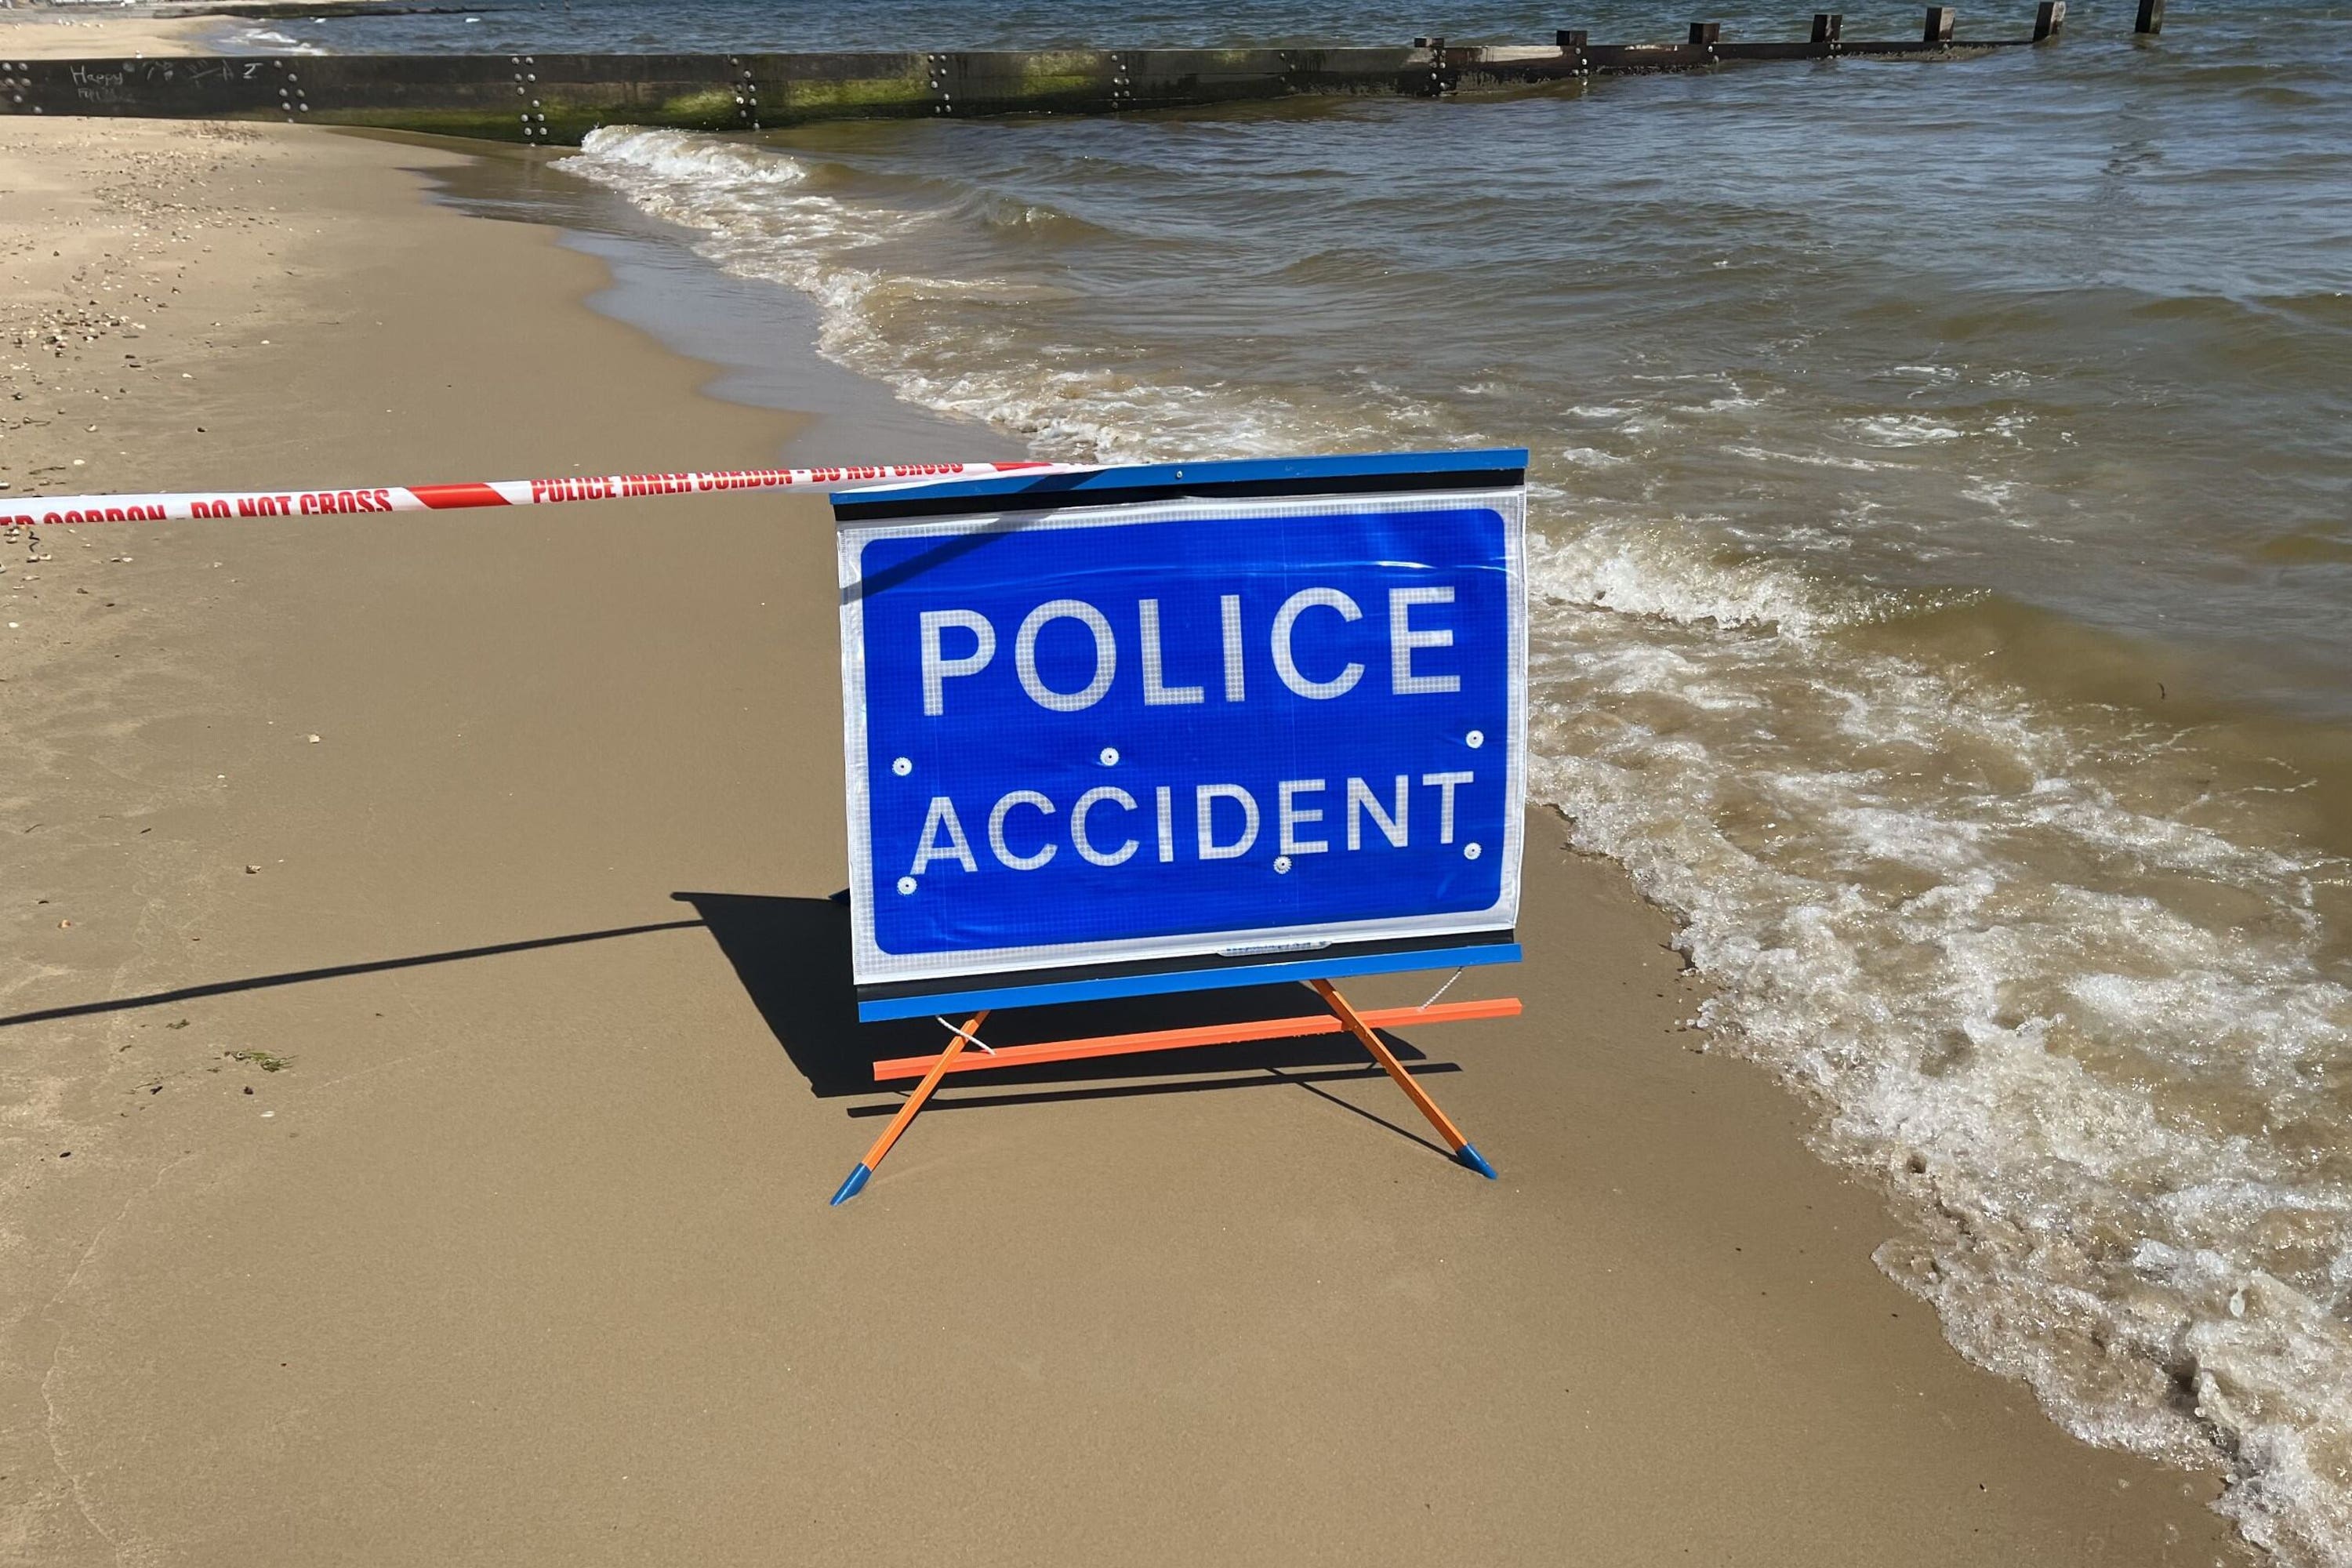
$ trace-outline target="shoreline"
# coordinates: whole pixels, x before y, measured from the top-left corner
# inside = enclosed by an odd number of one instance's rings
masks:
[[[16,5],[0,8],[0,55],[10,58],[163,58],[227,52],[240,24],[266,26],[265,21],[205,8],[181,9],[163,0],[127,15],[118,8],[18,0]],[[363,0],[316,0],[315,10],[323,14]]]
[[[0,53],[15,58],[137,58],[178,57],[205,53],[225,35],[233,18],[223,16],[88,16],[50,8],[25,8],[0,12]]]
[[[1444,1034],[1447,1102],[1505,1170],[1499,1189],[1465,1181],[1392,1128],[1391,1091],[1313,1050],[1246,1069],[958,1089],[929,1117],[846,1226],[822,1201],[869,1128],[826,1092],[817,974],[793,954],[839,875],[837,699],[822,508],[769,497],[404,526],[47,529],[32,567],[9,560],[8,728],[38,752],[9,882],[49,901],[10,910],[31,971],[0,994],[9,1016],[237,982],[226,994],[10,1026],[12,1291],[0,1357],[8,1551],[46,1562],[347,1555],[467,1561],[851,1551],[892,1561],[1233,1556],[1363,1562],[1471,1550],[1510,1560],[1884,1562],[2210,1561],[2236,1550],[2198,1479],[2074,1444],[2012,1385],[1965,1366],[1868,1255],[1894,1229],[1878,1197],[1805,1152],[1802,1108],[1756,1068],[1677,1047],[1692,995],[1663,916],[1541,813],[1530,817],[1526,968],[1479,978],[1528,997],[1528,1019]],[[17,247],[80,226],[53,288],[106,280],[143,301],[41,366],[46,425],[7,429],[0,480],[62,471],[78,489],[772,460],[875,430],[702,397],[714,374],[581,302],[614,289],[604,258],[423,201],[425,178],[478,187],[487,163],[416,144],[275,128],[92,128],[0,126],[0,184],[45,193]],[[206,236],[110,238],[74,159],[157,180],[194,157],[226,213]],[[1362,1000],[1419,1000],[1418,975]]]

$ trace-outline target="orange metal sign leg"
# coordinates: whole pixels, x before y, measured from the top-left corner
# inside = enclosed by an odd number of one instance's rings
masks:
[[[1493,1180],[1499,1174],[1461,1132],[1380,1038],[1328,980],[1315,979],[1308,982],[1346,1026],[1364,1045],[1435,1129],[1447,1141],[1460,1163]]]
[[[965,1055],[949,1069],[950,1074],[1209,1046],[1302,1038],[1349,1032],[1338,1016],[1321,1015],[1128,1033],[1020,1046],[1002,1046],[985,1057]],[[1487,998],[1466,1001],[1364,1010],[1359,1017],[1375,1029],[1519,1016],[1523,1008],[1517,998]],[[919,1079],[940,1061],[937,1054],[878,1060],[873,1068],[877,1082]]]
[[[989,1010],[983,1009],[966,1023],[914,1090],[831,1200],[833,1205],[843,1204],[861,1192],[877,1168],[940,1082],[951,1064],[987,1017]]]
[[[1369,1018],[1353,1008],[1329,982],[1318,979],[1307,982],[1334,1015],[1337,1028],[1355,1036],[1444,1139],[1461,1164],[1493,1180],[1498,1173],[1437,1105],[1380,1037],[1374,1022],[1442,1022],[1518,1015],[1517,999],[1504,998],[1373,1011]],[[1005,1047],[977,1066],[1000,1067],[1139,1051],[1295,1037],[1332,1030],[1333,1024],[1295,1017]],[[953,1034],[946,1048],[935,1058],[902,1058],[877,1064],[877,1078],[923,1068],[921,1079],[831,1200],[835,1206],[856,1195],[945,1077],[961,1068],[959,1059],[990,1014],[984,1008]]]

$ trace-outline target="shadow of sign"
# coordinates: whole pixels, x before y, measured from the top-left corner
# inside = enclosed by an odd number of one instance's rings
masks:
[[[893,1094],[907,1085],[876,1083],[875,1061],[936,1051],[945,1041],[945,1030],[930,1019],[858,1024],[851,973],[848,910],[829,900],[681,891],[672,896],[696,910],[781,1047],[819,1099]],[[1343,1035],[1123,1056],[1014,1069],[956,1073],[950,1083],[958,1095],[933,1107],[1176,1092],[1259,1084],[1297,1086],[1381,1074],[1358,1044]],[[1312,994],[1298,985],[1275,986],[1131,998],[1007,1012],[978,1031],[991,1047],[1045,1040],[1311,1015],[1321,1009]],[[1386,1036],[1398,1055],[1423,1072],[1456,1072],[1392,1036]],[[851,1109],[851,1116],[888,1114],[893,1105]],[[971,1093],[1016,1082],[1018,1095]],[[1142,1083],[1184,1074],[1190,1081]]]

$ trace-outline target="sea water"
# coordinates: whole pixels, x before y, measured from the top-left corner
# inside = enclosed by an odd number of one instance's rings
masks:
[[[1683,946],[1716,985],[1707,1038],[1767,1064],[1817,1108],[1817,1148],[1880,1179],[1900,1218],[1878,1261],[1935,1306],[1960,1351],[2031,1384],[2052,1415],[2080,1436],[2228,1471],[2224,1510],[2288,1563],[2352,1563],[2352,5],[2178,3],[2161,40],[2134,41],[2128,0],[2077,0],[2061,44],[1956,63],[1761,65],[1442,103],[1378,97],[1090,119],[849,123],[744,139],[609,127],[566,165],[679,226],[709,263],[816,301],[824,353],[919,405],[987,422],[1045,458],[1122,459],[1507,444],[1533,448],[1535,795],[1684,921]],[[1684,13],[1606,0],[1566,16],[1478,3],[1464,8],[845,3],[809,16],[740,0],[570,5],[271,26],[323,48],[817,48],[1231,43],[1539,40],[1570,23],[1605,41],[1675,38]],[[1727,37],[1801,37],[1810,7],[1717,9]],[[1913,37],[1918,6],[1847,6],[1847,37]],[[2020,0],[1963,30],[2028,31]]]

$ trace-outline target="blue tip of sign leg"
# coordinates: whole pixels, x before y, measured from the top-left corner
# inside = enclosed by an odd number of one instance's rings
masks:
[[[859,1163],[853,1170],[831,1199],[829,1206],[836,1206],[855,1196],[864,1189],[870,1178],[872,1172],[866,1164]]]
[[[1456,1152],[1457,1160],[1468,1168],[1491,1180],[1498,1178],[1498,1173],[1472,1144],[1465,1142]]]

